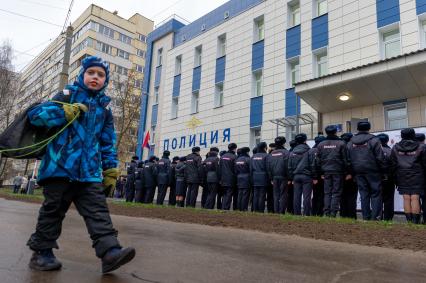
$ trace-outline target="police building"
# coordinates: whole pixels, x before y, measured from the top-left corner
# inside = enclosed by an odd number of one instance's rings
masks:
[[[157,27],[148,37],[148,46],[138,140],[138,154],[141,154],[143,140],[149,130],[151,150],[143,150],[143,156],[158,154],[167,149],[174,155],[188,154],[192,146],[201,146],[203,155],[212,145],[224,150],[229,142],[252,147],[260,140],[270,142],[278,135],[285,135],[289,141],[297,132],[305,132],[311,139],[328,124],[336,125],[341,132],[356,131],[356,123],[361,120],[371,121],[373,132],[388,132],[395,135],[403,127],[421,127],[426,125],[426,7],[426,0],[232,0],[189,24],[185,24],[177,18],[172,18]]]

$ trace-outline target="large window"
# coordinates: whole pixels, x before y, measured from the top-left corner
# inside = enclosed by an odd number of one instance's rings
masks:
[[[222,83],[215,85],[215,92],[214,103],[214,107],[219,107],[223,106],[224,100],[224,87],[223,83]]]
[[[260,71],[254,72],[253,75],[253,92],[252,97],[256,97],[263,96],[263,73],[261,69]]]
[[[316,8],[317,14],[317,16],[320,16],[326,14],[328,12],[327,1],[328,0],[317,0]]]
[[[130,37],[120,33],[119,35],[119,39],[120,41],[125,43],[127,44],[131,44],[131,39]]]
[[[182,56],[180,55],[181,56],[177,56],[175,62],[175,76],[181,74],[182,64]]]
[[[218,58],[222,57],[226,55],[226,34],[224,34],[218,37],[218,43],[217,58]]]
[[[98,27],[98,32],[108,37],[113,38],[114,38],[114,30],[101,24],[98,25],[99,29]]]
[[[386,130],[393,130],[407,128],[408,126],[408,122],[407,105],[404,101],[403,103],[398,103],[384,106],[386,127]]]
[[[261,127],[257,127],[259,128],[253,128],[249,131],[251,131],[251,147],[254,147],[258,145],[261,141]]]
[[[172,100],[171,114],[171,118],[174,119],[178,117],[178,107],[179,97],[173,97]]]
[[[298,82],[300,81],[300,65],[299,60],[298,58],[294,60],[289,62],[290,74],[290,78],[291,86],[293,86]]]
[[[194,114],[199,112],[199,92],[194,92],[193,94],[192,92],[191,105],[191,114]]]
[[[109,45],[102,42],[97,41],[96,44],[96,49],[100,51],[105,53],[110,54],[112,53],[112,47]]]
[[[396,29],[391,31],[385,32],[382,35],[383,45],[384,51],[383,53],[385,58],[389,58],[397,56],[401,54],[401,46],[399,29]]]
[[[315,55],[315,59],[316,75],[318,77],[324,76],[328,74],[328,60],[327,51],[323,51]]]
[[[201,66],[202,62],[202,46],[199,46],[195,48],[194,63],[194,68]]]
[[[117,56],[125,59],[128,60],[130,55],[129,53],[123,50],[118,49]]]
[[[300,5],[299,1],[294,1],[288,6],[289,12],[289,27],[291,27],[299,25],[301,20],[300,11]]]
[[[260,41],[264,39],[264,17],[262,16],[256,19],[255,18],[254,25],[254,42]]]

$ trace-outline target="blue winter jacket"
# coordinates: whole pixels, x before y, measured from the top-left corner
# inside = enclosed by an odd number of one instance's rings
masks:
[[[42,184],[44,180],[51,178],[66,178],[71,181],[86,182],[102,182],[102,171],[108,169],[117,167],[118,163],[115,145],[116,139],[111,108],[106,108],[111,99],[102,91],[95,93],[88,90],[77,82],[72,86],[66,86],[71,96],[71,103],[83,103],[89,108],[87,113],[82,112],[79,118],[75,121],[64,131],[47,146],[46,153],[40,165],[38,176],[38,183]],[[62,105],[52,102],[47,102],[37,106],[28,113],[29,120],[34,126],[51,128],[66,125],[67,123]],[[56,95],[52,100],[55,100]]]

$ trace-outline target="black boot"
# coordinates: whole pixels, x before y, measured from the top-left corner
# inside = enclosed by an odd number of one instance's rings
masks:
[[[47,249],[43,250],[35,251],[34,252],[30,260],[29,267],[36,270],[45,271],[57,270],[61,268],[62,266],[61,262],[60,261],[56,259],[55,255],[53,253],[52,249]]]
[[[135,254],[135,249],[131,247],[123,249],[124,248],[113,248],[108,251],[102,258],[102,273],[107,273],[117,269],[121,266],[129,262],[134,258]]]
[[[185,200],[181,200],[180,203],[180,207],[184,207],[185,202],[183,201]]]
[[[412,221],[412,214],[410,213],[405,213],[406,218],[407,222],[407,223],[411,223]]]
[[[414,224],[420,224],[420,219],[421,215],[419,214],[412,214],[412,220]]]

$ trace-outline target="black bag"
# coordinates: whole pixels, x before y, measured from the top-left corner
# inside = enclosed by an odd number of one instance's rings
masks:
[[[16,119],[0,134],[0,151],[14,149],[22,148],[36,144],[45,140],[51,137],[59,131],[62,127],[45,128],[41,127],[36,127],[31,124],[28,118],[28,112],[42,103],[35,103],[20,113]],[[42,159],[46,151],[47,142],[36,146],[25,149],[8,151],[1,152],[2,157],[5,157],[17,159]],[[66,95],[62,92],[55,96],[54,100],[69,103],[71,99],[71,95]]]

